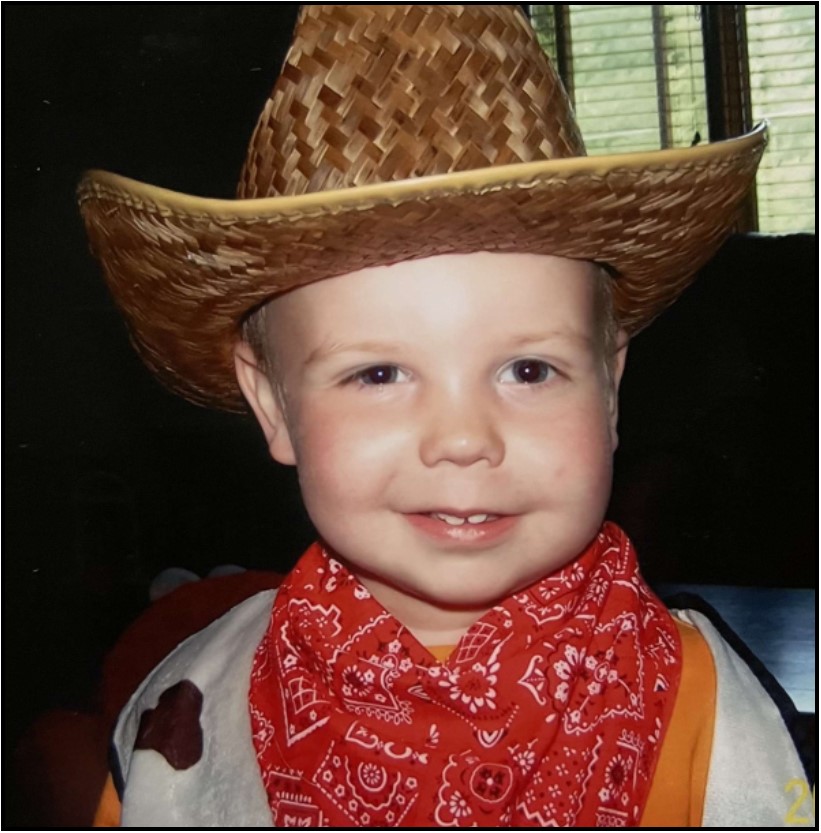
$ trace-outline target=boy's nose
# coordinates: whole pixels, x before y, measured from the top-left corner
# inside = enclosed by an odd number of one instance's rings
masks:
[[[423,463],[430,468],[444,462],[460,466],[469,466],[483,461],[493,467],[498,466],[503,461],[505,454],[504,442],[497,428],[491,409],[471,397],[453,395],[443,398],[428,412],[420,445],[420,456]]]

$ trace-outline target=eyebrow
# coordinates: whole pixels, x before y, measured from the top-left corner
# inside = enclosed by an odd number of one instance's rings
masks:
[[[388,357],[403,347],[404,343],[373,340],[351,342],[339,341],[327,341],[320,344],[310,352],[303,362],[303,367],[307,367],[337,355],[348,353],[365,353],[380,354]],[[556,340],[560,340],[580,342],[586,346],[595,346],[595,339],[590,336],[571,330],[555,330],[518,336],[509,342],[510,348],[515,349],[530,345]]]
[[[511,346],[515,348],[559,339],[581,342],[587,345],[595,345],[595,340],[592,336],[572,330],[555,330],[551,331],[529,334],[518,336],[510,342]]]
[[[327,341],[320,344],[310,352],[303,362],[303,367],[307,367],[334,356],[347,353],[369,353],[386,355],[395,352],[401,347],[401,343],[373,340],[352,342],[336,341]]]

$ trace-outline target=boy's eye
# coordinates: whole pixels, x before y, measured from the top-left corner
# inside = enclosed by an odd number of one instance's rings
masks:
[[[380,365],[367,368],[355,374],[354,379],[365,385],[372,386],[377,386],[396,383],[402,379],[404,375],[400,369],[393,365]]]
[[[501,372],[500,381],[504,383],[509,383],[531,385],[545,382],[555,371],[547,362],[536,359],[521,359],[510,364]]]

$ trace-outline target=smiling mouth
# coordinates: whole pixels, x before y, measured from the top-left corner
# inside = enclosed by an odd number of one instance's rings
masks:
[[[476,525],[498,520],[500,516],[495,514],[485,513],[474,513],[467,515],[458,515],[442,512],[431,512],[426,514],[430,517],[440,520],[451,526]]]
[[[448,547],[471,548],[482,548],[497,544],[511,534],[521,519],[521,515],[499,514],[488,512],[475,508],[464,510],[449,508],[445,510],[424,511],[407,514],[407,519],[416,530],[431,540],[442,543]]]

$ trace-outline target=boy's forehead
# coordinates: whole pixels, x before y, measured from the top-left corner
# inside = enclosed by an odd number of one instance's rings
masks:
[[[522,321],[523,329],[534,320],[543,319],[551,326],[561,325],[568,315],[574,320],[567,325],[577,329],[581,323],[586,331],[595,323],[597,287],[600,282],[610,280],[598,265],[587,261],[532,254],[479,252],[467,254],[442,255],[363,269],[300,287],[274,299],[268,306],[266,321],[269,339],[291,338],[313,325],[340,331],[383,332],[390,333],[395,325],[407,331],[413,322],[429,327],[448,327],[474,314],[482,317],[483,324],[490,325],[511,316]]]

